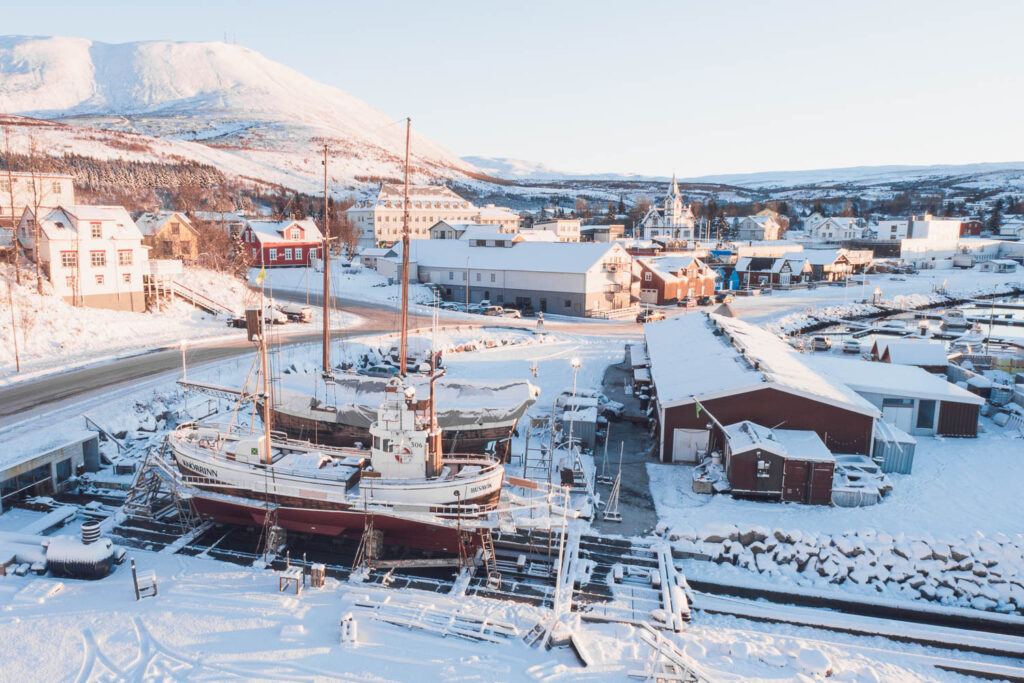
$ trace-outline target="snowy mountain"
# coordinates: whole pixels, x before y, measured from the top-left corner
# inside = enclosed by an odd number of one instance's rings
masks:
[[[827,186],[832,185],[864,187],[922,182],[980,188],[1007,188],[1024,186],[1024,162],[1003,162],[999,163],[979,163],[955,165],[908,165],[866,166],[798,171],[784,171],[711,175],[684,179],[687,183],[717,183],[758,189]]]
[[[569,172],[555,169],[541,162],[532,161],[503,157],[463,156],[462,160],[472,165],[486,174],[509,180],[537,181],[560,180],[602,180],[619,181],[626,180],[649,181],[667,181],[669,177],[606,173],[598,173],[594,174]]]
[[[99,43],[79,38],[0,36],[0,110],[74,125],[116,130],[202,144],[240,159],[237,174],[251,175],[255,167],[266,169],[271,176],[293,178],[298,190],[316,187],[323,171],[317,151],[326,142],[332,147],[332,184],[340,188],[400,176],[404,143],[404,126],[368,104],[336,88],[321,84],[248,48],[222,43],[187,43],[164,41],[115,44]],[[411,144],[416,179],[456,178],[464,181],[478,170],[440,145],[415,133]]]

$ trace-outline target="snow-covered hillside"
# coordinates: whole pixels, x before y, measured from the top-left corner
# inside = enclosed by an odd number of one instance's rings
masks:
[[[46,37],[0,36],[0,110],[77,125],[139,133],[179,141],[195,141],[228,155],[212,161],[227,173],[260,177],[259,168],[297,189],[313,188],[322,176],[318,150],[326,140],[334,151],[331,169],[334,185],[340,189],[382,177],[400,177],[405,128],[387,115],[339,89],[319,83],[246,47],[221,43],[187,43],[164,41],[110,44],[69,37]],[[415,132],[411,146],[417,180],[449,177],[464,180],[477,170],[438,144]],[[232,157],[238,159],[237,170],[232,169]]]
[[[667,181],[668,177],[607,173],[576,173],[556,169],[542,162],[503,157],[463,156],[462,160],[471,164],[486,174],[510,180],[540,181],[547,180],[571,180],[575,179],[596,180],[642,180]]]

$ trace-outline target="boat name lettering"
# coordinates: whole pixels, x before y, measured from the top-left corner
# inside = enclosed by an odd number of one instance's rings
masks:
[[[191,469],[200,474],[205,475],[212,478],[218,478],[219,472],[215,469],[207,467],[193,463],[189,463],[190,469]]]

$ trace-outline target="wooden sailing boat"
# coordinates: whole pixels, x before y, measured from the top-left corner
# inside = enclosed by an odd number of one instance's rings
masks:
[[[504,471],[498,460],[485,456],[444,457],[434,405],[434,385],[441,373],[433,366],[429,377],[430,397],[421,400],[406,382],[409,227],[407,210],[403,233],[401,363],[400,374],[386,382],[384,399],[369,430],[371,446],[368,450],[319,446],[286,438],[276,432],[267,356],[265,326],[259,315],[249,316],[257,334],[263,388],[257,398],[264,429],[260,437],[234,426],[182,424],[167,437],[170,451],[186,485],[190,487],[193,507],[201,517],[222,522],[263,526],[272,514],[275,524],[291,531],[360,537],[368,515],[389,544],[455,552],[460,546],[460,532],[487,523],[501,495]],[[408,127],[407,123],[406,198],[408,193]]]
[[[369,444],[373,407],[326,399],[328,394],[347,396],[383,395],[389,382],[385,380],[350,374],[335,376],[330,353],[330,261],[331,241],[329,221],[327,170],[327,147],[324,151],[324,210],[322,326],[322,376],[325,383],[325,401],[304,392],[279,389],[271,408],[275,427],[292,438],[332,446],[353,446]],[[438,421],[442,430],[442,446],[449,451],[481,453],[493,445],[493,451],[506,460],[512,436],[519,420],[535,401],[537,392],[528,382],[506,382],[490,393],[482,383],[462,382],[442,382],[442,389],[446,395],[472,394],[472,399],[451,401],[454,405],[443,412]],[[404,186],[403,247],[400,356],[400,375],[407,378],[408,342],[409,180],[409,143],[411,124],[407,119]],[[208,387],[211,393],[224,393],[224,387]],[[197,391],[205,391],[202,385],[191,385]],[[431,389],[436,378],[430,378]]]

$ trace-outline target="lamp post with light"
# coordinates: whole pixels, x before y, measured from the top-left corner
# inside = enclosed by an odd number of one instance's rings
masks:
[[[181,350],[182,356],[182,363],[183,371],[182,380],[185,381],[187,380],[186,350],[187,344],[187,339],[182,339],[180,343]]]
[[[572,401],[572,412],[570,416],[569,427],[569,451],[571,457],[573,446],[573,435],[574,419],[577,406],[576,393],[578,372],[581,366],[581,362],[579,358],[574,357],[571,361],[571,365],[573,370]]]

